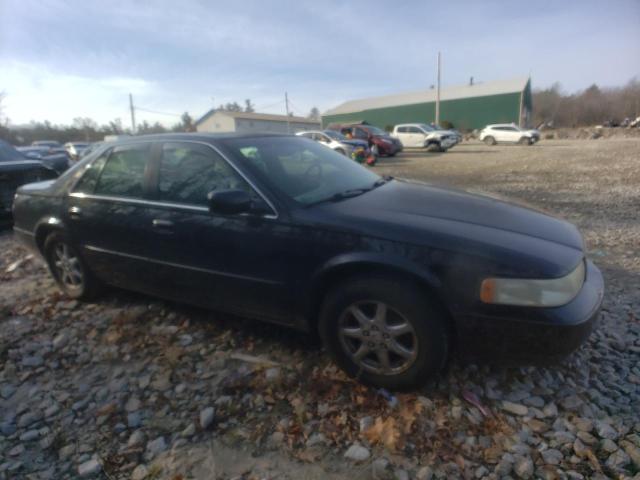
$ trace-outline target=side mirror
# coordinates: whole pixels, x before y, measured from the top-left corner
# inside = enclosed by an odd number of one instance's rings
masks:
[[[251,197],[245,191],[237,189],[228,189],[230,190],[212,191],[207,195],[209,206],[209,211],[212,213],[227,214],[238,214],[248,212],[251,210],[252,202]]]

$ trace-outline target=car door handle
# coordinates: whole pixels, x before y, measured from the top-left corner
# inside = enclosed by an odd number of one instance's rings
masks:
[[[73,219],[77,219],[81,217],[81,214],[82,212],[80,208],[76,206],[71,206],[68,211],[69,215],[69,217]]]
[[[175,225],[172,221],[160,219],[154,219],[152,222],[153,227],[160,228],[171,228]]]

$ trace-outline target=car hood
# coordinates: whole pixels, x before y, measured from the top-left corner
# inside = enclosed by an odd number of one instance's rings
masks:
[[[510,265],[517,264],[534,277],[561,276],[572,270],[583,257],[583,239],[576,227],[569,223],[537,211],[488,197],[411,181],[394,180],[382,186],[357,197],[325,205],[345,226],[362,225],[369,234],[381,237],[484,257],[496,262]]]

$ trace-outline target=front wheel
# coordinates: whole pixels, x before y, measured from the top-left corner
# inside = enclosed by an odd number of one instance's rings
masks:
[[[531,145],[532,143],[532,142],[531,138],[527,137],[522,137],[519,142],[522,145]]]
[[[93,297],[99,290],[99,282],[92,274],[79,254],[78,250],[72,243],[66,235],[60,232],[54,232],[47,237],[44,246],[44,255],[50,270],[54,279],[63,292],[72,299],[88,299]]]
[[[432,142],[432,143],[427,144],[427,150],[433,152],[437,152],[441,151],[441,148],[439,143]]]
[[[403,390],[421,386],[441,372],[447,358],[448,342],[443,312],[425,296],[425,292],[413,284],[396,278],[376,277],[357,277],[337,286],[327,295],[321,311],[319,330],[324,343],[338,365],[350,375],[366,384],[396,390]]]

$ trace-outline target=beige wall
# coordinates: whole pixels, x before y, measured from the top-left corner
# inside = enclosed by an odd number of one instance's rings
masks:
[[[287,125],[286,121],[263,120],[235,118],[227,115],[223,112],[216,112],[197,126],[197,131],[202,132],[262,132],[283,133],[287,133]],[[316,130],[320,128],[320,124],[290,122],[290,129],[291,133],[295,133],[299,131]]]
[[[221,112],[217,112],[212,115],[203,122],[197,125],[197,131],[202,132],[235,132],[235,123],[234,118],[225,115]]]

